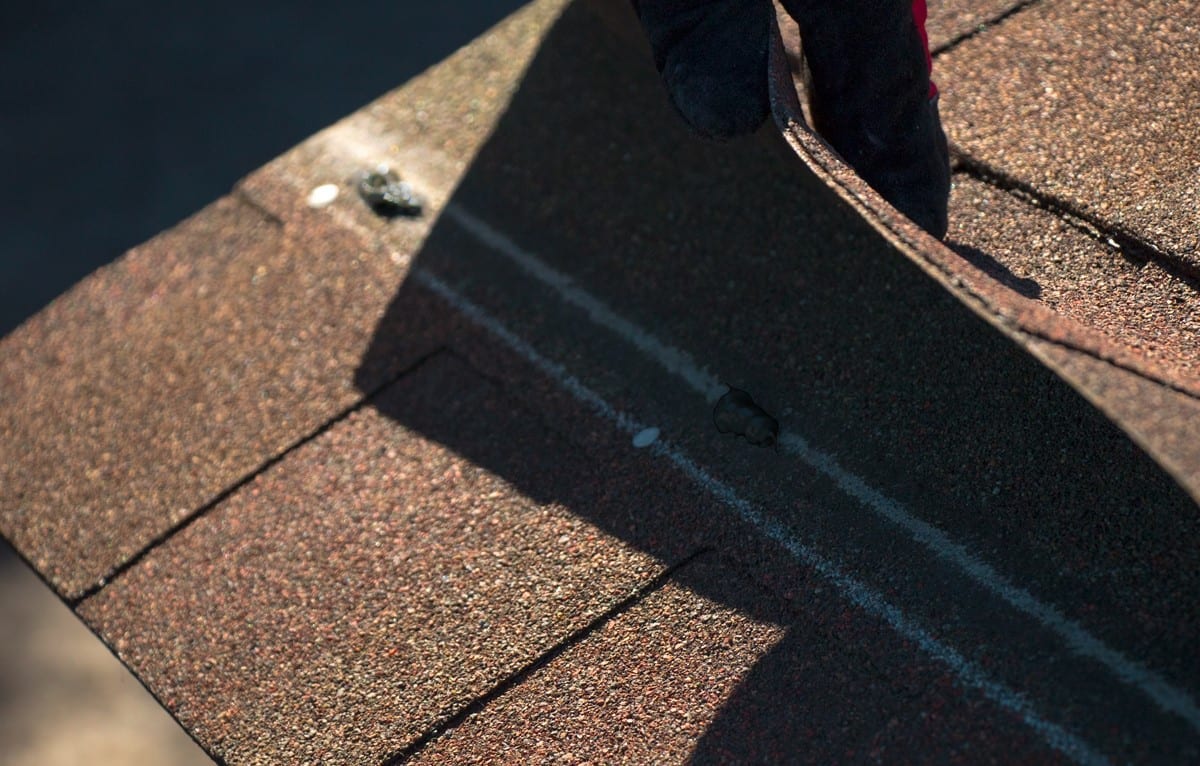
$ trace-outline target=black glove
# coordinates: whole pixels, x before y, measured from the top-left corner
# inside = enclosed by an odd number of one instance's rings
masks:
[[[936,91],[930,83],[928,54],[924,36],[924,0],[783,0],[783,5],[800,26],[805,57],[812,79],[810,107],[815,129],[883,198],[939,239],[946,233],[950,176],[947,144],[938,113]],[[674,106],[694,131],[706,137],[723,139],[755,131],[768,116],[767,58],[772,0],[633,0]]]

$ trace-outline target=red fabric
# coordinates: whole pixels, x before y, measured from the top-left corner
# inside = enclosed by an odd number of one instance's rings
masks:
[[[927,13],[926,0],[912,0],[912,13],[921,38],[929,71],[932,72],[932,58],[929,47],[928,37],[926,29]],[[931,99],[937,95],[937,88],[931,79],[929,91],[929,97]]]

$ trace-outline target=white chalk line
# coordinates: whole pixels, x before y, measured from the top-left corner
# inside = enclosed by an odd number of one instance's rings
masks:
[[[1110,647],[1051,605],[1042,602],[1024,589],[1011,583],[990,565],[974,556],[963,546],[955,542],[939,529],[911,515],[898,503],[869,486],[859,477],[842,468],[832,455],[811,447],[803,438],[792,433],[783,433],[780,439],[782,446],[833,480],[840,489],[884,518],[905,529],[916,540],[954,565],[1019,611],[1025,613],[1060,636],[1071,651],[1105,665],[1124,684],[1137,688],[1162,708],[1183,718],[1196,729],[1200,729],[1200,709],[1186,692],[1173,686],[1158,674]]]
[[[714,403],[729,389],[711,373],[696,362],[688,352],[662,342],[644,329],[614,312],[590,293],[576,285],[573,279],[550,266],[518,246],[509,238],[455,203],[449,203],[442,212],[485,245],[505,256],[539,281],[550,287],[565,301],[583,310],[593,322],[613,332],[652,358],[669,372],[680,378],[710,403]]]
[[[1039,734],[1049,746],[1081,764],[1108,764],[1108,760],[1084,741],[1057,724],[1042,718],[1023,696],[987,675],[983,669],[931,635],[873,589],[841,571],[837,565],[800,541],[791,531],[744,500],[734,489],[709,474],[681,452],[661,438],[649,446],[655,455],[666,458],[693,481],[730,507],[740,518],[831,582],[847,599],[866,612],[885,621],[892,629],[926,653],[950,668],[963,686],[976,689],[995,704],[1019,717],[1024,724]],[[553,379],[573,396],[626,433],[634,436],[648,426],[614,407],[571,374],[561,365],[544,357],[535,348],[481,308],[430,273],[420,268],[411,271],[412,278],[444,299],[464,315],[491,333],[544,374]]]
[[[1182,718],[1200,733],[1200,706],[1186,691],[1175,686],[1159,674],[1104,643],[1079,624],[1008,579],[936,527],[914,516],[904,506],[871,487],[860,477],[843,468],[833,455],[812,447],[807,440],[791,431],[783,431],[779,438],[781,448],[832,480],[840,489],[880,517],[900,527],[937,556],[955,566],[969,578],[1060,637],[1073,652],[1106,666],[1118,680],[1141,691],[1161,708]],[[712,403],[727,389],[711,372],[694,361],[689,353],[666,344],[644,329],[622,317],[564,275],[461,206],[451,202],[443,212],[487,247],[507,258],[542,283],[554,290],[564,301],[584,310],[595,323],[617,334]]]

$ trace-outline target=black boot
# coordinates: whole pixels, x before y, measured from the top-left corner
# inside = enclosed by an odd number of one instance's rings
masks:
[[[653,49],[656,65],[664,80],[673,105],[694,131],[707,138],[724,139],[752,132],[764,122],[770,112],[766,76],[771,6],[769,0],[634,0],[634,5]]]
[[[863,178],[891,204],[939,239],[946,233],[949,177],[948,149],[930,84],[925,44],[909,0],[783,0],[786,7],[800,25],[805,56],[813,79],[810,104],[816,129]],[[772,3],[768,0],[633,0],[654,52],[655,60],[675,107],[696,133],[713,138],[727,138],[756,130],[769,114],[766,68]]]
[[[948,146],[941,124],[936,93],[930,83],[926,44],[910,0],[783,0],[786,8],[800,24],[804,55],[811,74],[810,107],[815,130],[830,143],[855,171],[898,210],[939,239],[946,233],[950,174]]]

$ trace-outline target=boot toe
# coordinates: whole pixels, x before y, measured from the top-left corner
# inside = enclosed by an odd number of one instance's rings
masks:
[[[655,51],[655,59],[674,107],[693,130],[704,137],[724,139],[753,132],[766,120],[770,108],[766,77],[771,5],[759,0],[712,0],[672,11],[641,3],[642,18]]]
[[[697,67],[684,55],[677,60],[669,60],[663,75],[673,105],[692,130],[705,137],[715,139],[727,139],[754,132],[766,119],[769,109],[768,97],[761,77],[748,82],[729,71],[715,71],[708,67]]]

